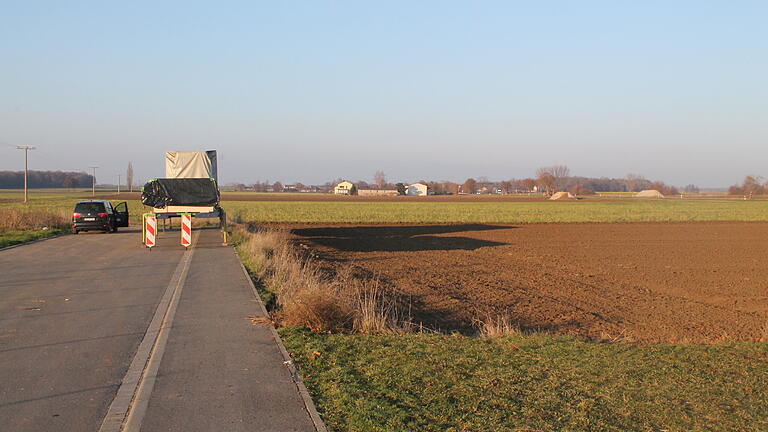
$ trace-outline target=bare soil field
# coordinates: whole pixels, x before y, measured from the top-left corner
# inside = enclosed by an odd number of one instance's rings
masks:
[[[297,242],[312,250],[326,270],[338,271],[346,267],[361,275],[375,275],[402,295],[415,320],[442,330],[470,331],[474,319],[507,313],[523,328],[580,336],[598,340],[623,340],[645,342],[711,342],[724,339],[755,340],[765,336],[768,319],[768,266],[764,265],[768,240],[768,223],[717,222],[713,223],[656,223],[487,225],[483,224],[362,226],[344,225],[282,225],[290,228]]]

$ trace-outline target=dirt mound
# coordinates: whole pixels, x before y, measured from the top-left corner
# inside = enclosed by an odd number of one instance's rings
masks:
[[[575,196],[568,192],[557,192],[550,197],[549,200],[564,201],[574,200],[578,199]]]
[[[656,190],[644,190],[635,194],[635,197],[644,198],[664,198],[664,195],[660,192]]]

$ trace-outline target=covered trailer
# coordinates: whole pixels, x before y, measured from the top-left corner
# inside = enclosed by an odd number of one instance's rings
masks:
[[[217,181],[217,154],[215,149],[203,152],[165,151],[165,172],[166,178],[154,179],[146,183],[142,190],[142,203],[152,208],[152,215],[158,219],[163,220],[163,227],[166,220],[185,216],[200,218],[219,218],[221,228],[226,228],[226,214],[220,206],[220,196]]]

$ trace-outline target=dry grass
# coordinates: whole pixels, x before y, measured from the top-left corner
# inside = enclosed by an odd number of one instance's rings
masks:
[[[14,231],[33,230],[47,228],[65,228],[69,226],[70,219],[68,212],[36,208],[32,209],[16,208],[0,208],[0,231]]]
[[[515,336],[521,334],[521,330],[509,314],[505,314],[495,315],[487,314],[484,319],[475,319],[473,324],[481,338],[495,338],[503,336]]]
[[[378,280],[355,277],[351,273],[328,275],[310,258],[303,255],[292,246],[287,232],[273,229],[262,229],[255,226],[238,224],[234,227],[233,234],[244,262],[254,276],[260,280],[267,295],[274,295],[273,318],[282,325],[307,327],[315,331],[330,332],[348,331],[377,334],[406,332],[413,326],[398,306],[393,292],[382,285]]]

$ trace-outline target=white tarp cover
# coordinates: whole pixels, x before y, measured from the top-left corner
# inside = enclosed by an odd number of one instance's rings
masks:
[[[217,179],[217,171],[216,150],[204,152],[191,152],[165,151],[165,178],[212,178]]]

